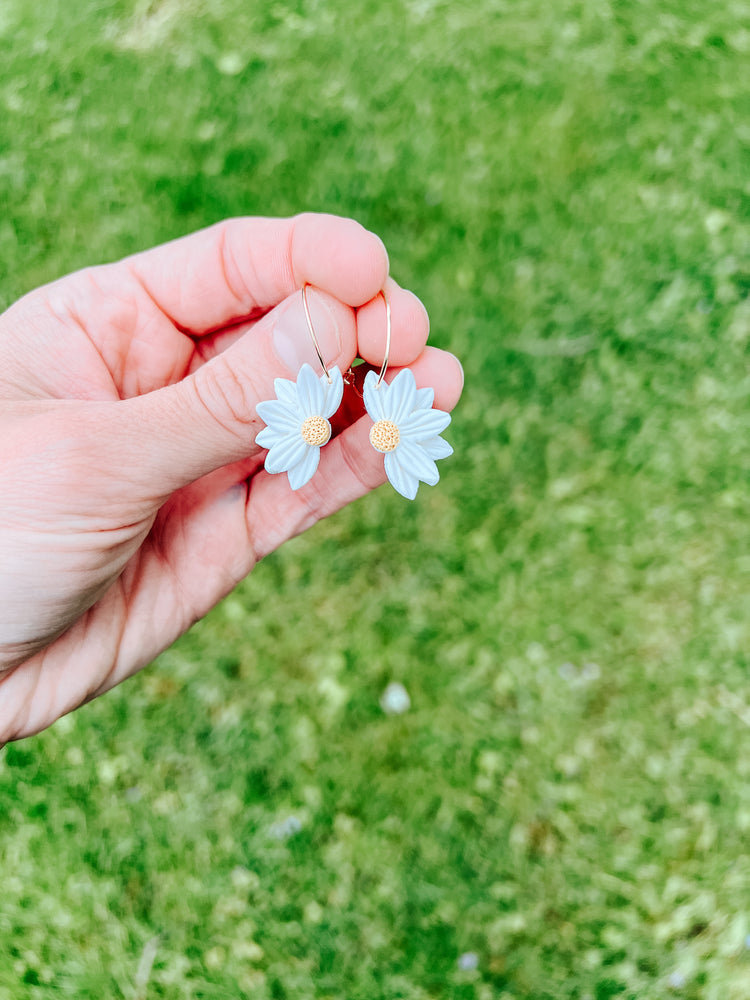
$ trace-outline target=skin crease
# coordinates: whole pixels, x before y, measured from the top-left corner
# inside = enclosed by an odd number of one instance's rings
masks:
[[[306,213],[289,219],[235,218],[120,262],[80,271],[28,294],[0,317],[0,563],[0,744],[32,734],[141,669],[207,612],[277,546],[385,482],[382,457],[368,444],[370,421],[355,390],[348,390],[314,478],[302,490],[291,492],[286,475],[267,475],[255,436],[263,426],[254,409],[258,401],[274,398],[273,379],[295,377],[304,360],[319,368],[306,324],[299,290],[306,281],[314,327],[328,365],[346,370],[356,356],[377,367],[381,365],[385,330],[384,288],[391,306],[393,335],[388,380],[408,364],[419,386],[433,386],[437,409],[451,410],[460,397],[464,377],[454,356],[426,346],[429,319],[420,301],[388,277],[388,257],[380,240],[350,219]]]

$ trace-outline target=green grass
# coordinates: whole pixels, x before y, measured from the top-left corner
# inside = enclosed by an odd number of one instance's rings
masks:
[[[541,1000],[626,998],[744,1000],[750,980],[750,557],[747,546],[750,451],[750,3],[679,0],[487,0],[483,3],[178,0],[2,0],[0,17],[0,305],[77,266],[115,258],[233,214],[324,210],[357,217],[386,240],[395,276],[422,296],[432,315],[433,341],[462,357],[468,388],[448,434],[457,449],[438,486],[410,505],[384,489],[268,558],[244,585],[137,679],[0,756],[0,998],[259,998]],[[391,679],[405,684],[413,706],[404,716],[385,716],[378,700]],[[476,970],[459,968],[464,953],[476,954]]]

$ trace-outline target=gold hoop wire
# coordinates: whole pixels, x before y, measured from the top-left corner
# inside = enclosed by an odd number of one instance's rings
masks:
[[[382,296],[386,309],[386,344],[385,353],[382,365],[375,387],[376,389],[380,387],[386,373],[388,366],[391,343],[391,312],[389,302],[384,290],[381,290],[380,295]]]
[[[379,293],[383,299],[386,311],[386,344],[383,362],[375,387],[379,388],[384,378],[388,368],[391,342],[392,325],[390,303],[383,289]],[[307,289],[311,283],[305,282],[302,288],[302,295],[303,305],[308,326],[318,359],[329,383],[331,383],[332,379],[322,355],[313,325],[307,297]]]
[[[315,349],[318,359],[330,385],[333,381],[323,358],[313,325],[307,298],[307,288],[311,283],[305,282],[302,288],[302,295],[303,305],[309,330]]]

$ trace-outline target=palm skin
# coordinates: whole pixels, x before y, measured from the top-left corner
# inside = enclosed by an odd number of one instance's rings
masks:
[[[115,685],[154,658],[231,590],[262,557],[289,538],[385,481],[381,459],[367,446],[368,420],[358,420],[357,397],[350,398],[339,417],[344,429],[323,449],[319,472],[303,490],[291,492],[285,476],[268,476],[254,438],[262,426],[254,410],[258,401],[272,397],[274,377],[294,377],[302,360],[316,363],[297,290],[307,281],[316,289],[310,297],[316,330],[329,362],[345,370],[357,355],[374,364],[380,363],[384,334],[381,288],[386,287],[393,316],[393,364],[411,366],[419,383],[435,386],[437,407],[450,410],[460,395],[462,378],[453,356],[425,347],[429,325],[421,303],[387,277],[388,259],[380,241],[351,220],[305,214],[287,220],[235,219],[118,263],[79,272],[29,294],[0,317],[0,599],[0,743],[37,732],[63,714]]]

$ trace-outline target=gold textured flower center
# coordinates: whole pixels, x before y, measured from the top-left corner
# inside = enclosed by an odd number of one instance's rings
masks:
[[[301,435],[306,444],[316,447],[320,447],[326,444],[329,440],[331,436],[331,426],[328,420],[320,416],[313,416],[305,419],[301,427]]]
[[[400,439],[400,434],[397,425],[391,421],[387,420],[379,420],[373,426],[370,431],[370,441],[373,447],[378,451],[384,453],[392,451],[398,446]]]

